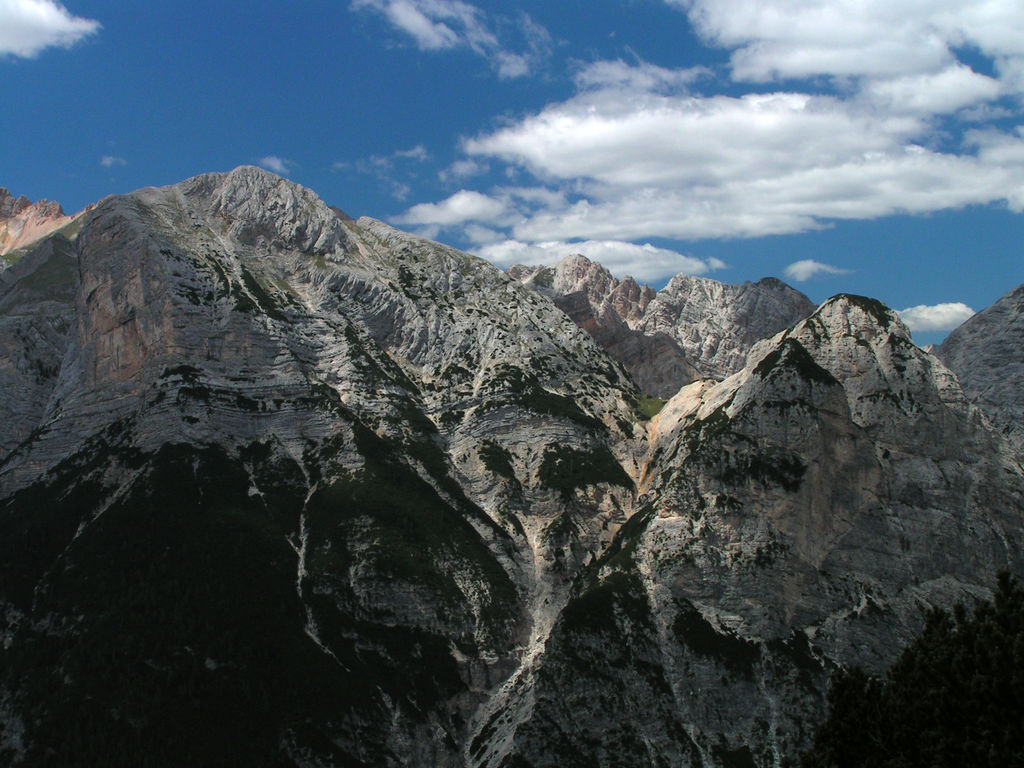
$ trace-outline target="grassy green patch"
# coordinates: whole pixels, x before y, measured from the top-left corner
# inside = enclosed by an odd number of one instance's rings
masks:
[[[660,398],[643,394],[639,394],[630,403],[633,411],[639,420],[644,421],[649,421],[662,410],[667,401]]]

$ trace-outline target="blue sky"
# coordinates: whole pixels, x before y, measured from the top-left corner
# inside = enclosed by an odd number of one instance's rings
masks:
[[[16,194],[59,200],[70,213],[106,195],[255,163],[302,183],[353,215],[370,215],[507,264],[549,262],[576,251],[658,287],[679,270],[732,282],[778,275],[819,301],[842,290],[873,295],[905,313],[919,343],[935,342],[951,327],[1024,281],[1024,7],[1018,0],[645,0],[484,2],[480,0],[313,0],[253,3],[86,0],[0,0],[0,97],[6,114],[0,152],[0,183]]]

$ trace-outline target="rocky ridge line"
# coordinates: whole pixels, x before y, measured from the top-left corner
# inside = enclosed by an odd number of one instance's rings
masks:
[[[823,712],[827,672],[838,663],[883,667],[919,627],[926,609],[985,593],[1001,566],[1022,573],[1024,473],[942,363],[916,347],[896,315],[874,300],[842,295],[749,351],[732,376],[687,385],[646,424],[632,407],[637,393],[622,368],[546,297],[471,256],[365,218],[353,221],[326,206],[313,192],[254,167],[106,199],[84,219],[75,240],[54,232],[0,277],[0,419],[13,426],[0,447],[0,708],[0,757],[15,730],[29,759],[74,762],[76,734],[86,733],[92,749],[160,746],[169,764],[280,760],[296,765],[581,766],[603,765],[778,766],[797,753]],[[617,316],[644,318],[661,297],[627,284]],[[720,282],[677,278],[674,296],[733,296]],[[594,297],[617,290],[595,272]],[[196,721],[196,700],[215,716]]]
[[[24,196],[16,198],[5,188],[0,187],[0,257],[6,256],[17,250],[24,248],[71,222],[76,217],[67,217],[59,203],[46,200],[40,200],[34,203]],[[6,265],[6,259],[0,259],[0,265]]]
[[[566,257],[552,267],[510,266],[509,275],[547,296],[591,335],[615,359],[624,364],[644,393],[664,398],[671,397],[685,384],[704,378],[720,380],[742,367],[745,356],[754,343],[809,315],[815,307],[806,296],[773,277],[735,285],[699,277],[678,274],[659,292],[628,277],[618,281],[603,267],[579,254]]]

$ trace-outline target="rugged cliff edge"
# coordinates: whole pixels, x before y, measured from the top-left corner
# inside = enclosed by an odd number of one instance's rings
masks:
[[[965,399],[954,377],[940,362],[916,347],[896,315],[871,299],[840,295],[798,325],[754,347],[743,370],[719,384],[700,382],[683,389],[651,423],[651,458],[640,486],[639,510],[602,557],[584,570],[545,650],[533,717],[516,731],[516,744],[533,765],[587,765],[582,755],[599,755],[601,764],[780,765],[796,753],[823,711],[827,674],[836,664],[857,664],[880,671],[920,627],[926,606],[964,600],[982,592],[1002,566],[1021,572],[1024,473]]]
[[[925,609],[986,591],[1000,566],[1022,571],[1022,470],[943,365],[913,345],[896,316],[871,299],[839,297],[752,350],[729,379],[686,386],[649,424],[636,411],[637,390],[624,370],[547,298],[478,259],[365,218],[353,221],[325,205],[312,192],[253,167],[105,199],[70,231],[52,233],[0,276],[0,454],[0,755],[16,765],[110,762],[477,766],[607,765],[774,766],[795,754],[820,716],[827,671],[836,664],[885,665],[920,625]]]
[[[994,304],[969,319],[951,333],[935,352],[957,375],[969,399],[980,407],[996,426],[1019,450],[1024,448],[1024,388],[1020,387],[1024,374],[1024,286],[1019,286],[1001,298]]]
[[[4,259],[7,255],[29,246],[54,231],[69,224],[74,217],[67,217],[58,203],[46,200],[40,200],[34,203],[24,196],[16,198],[5,188],[0,187],[0,268],[5,267],[10,258]]]
[[[668,399],[682,386],[700,379],[721,379],[738,371],[753,344],[808,316],[815,308],[807,297],[774,277],[736,285],[680,274],[659,292],[628,277],[619,282],[603,267],[579,254],[567,257],[551,267],[512,266],[508,274],[552,299],[569,317],[591,334],[612,358],[622,363],[645,393]]]

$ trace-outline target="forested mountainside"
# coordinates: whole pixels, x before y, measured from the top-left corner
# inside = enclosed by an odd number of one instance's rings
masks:
[[[773,336],[748,346],[730,377],[686,385],[650,420],[629,373],[545,296],[481,260],[368,219],[350,220],[301,187],[252,167],[108,199],[25,250],[0,281],[0,557],[0,597],[4,619],[0,669],[0,755],[20,765],[152,764],[535,766],[611,765],[776,766],[799,753],[824,715],[829,671],[851,663],[882,670],[923,625],[928,608],[987,594],[999,568],[1021,573],[1023,469],[940,360],[916,348],[896,315],[871,299],[840,295]]]

